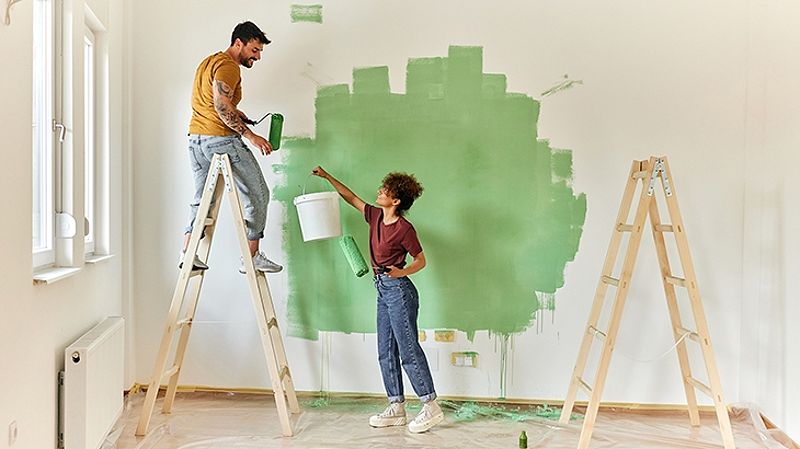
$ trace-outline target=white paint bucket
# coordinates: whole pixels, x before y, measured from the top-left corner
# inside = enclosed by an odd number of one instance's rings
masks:
[[[296,197],[293,201],[297,209],[302,235],[305,242],[342,236],[340,217],[339,194],[335,192],[321,192],[306,194]]]

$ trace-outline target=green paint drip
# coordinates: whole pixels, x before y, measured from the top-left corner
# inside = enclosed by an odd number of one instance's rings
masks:
[[[290,15],[292,23],[303,22],[322,23],[322,5],[317,4],[315,5],[291,5],[291,10]]]
[[[500,397],[501,399],[506,397],[508,380],[509,366],[508,367],[509,361],[509,341],[511,338],[511,334],[504,334],[497,336],[499,341],[501,354],[500,359]]]
[[[285,183],[274,190],[275,198],[286,205],[286,230],[283,243],[288,256],[289,289],[288,308],[290,335],[316,340],[318,331],[365,333],[375,331],[375,292],[370,278],[354,278],[341,257],[337,241],[302,242],[293,201],[314,165],[322,165],[366,201],[373,202],[381,178],[389,171],[413,172],[425,187],[425,194],[415,203],[408,216],[418,231],[429,266],[412,277],[420,292],[420,328],[464,330],[471,341],[479,329],[505,335],[525,331],[542,306],[536,292],[553,293],[564,285],[564,269],[577,253],[586,211],[586,196],[572,190],[572,152],[553,149],[547,141],[536,138],[540,104],[526,94],[506,92],[506,75],[482,73],[482,47],[450,47],[447,57],[412,59],[408,61],[405,95],[390,92],[388,67],[354,68],[352,90],[345,84],[320,87],[316,95],[316,137],[285,139],[281,172],[285,174]],[[342,218],[343,232],[352,234],[361,248],[368,248],[368,227],[359,213],[343,203]],[[317,190],[330,190],[321,184]]]

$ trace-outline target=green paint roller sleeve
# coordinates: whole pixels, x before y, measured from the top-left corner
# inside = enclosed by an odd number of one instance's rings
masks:
[[[339,239],[340,245],[351,268],[356,276],[360,277],[369,272],[369,268],[356,243],[352,235],[344,235]]]
[[[269,141],[272,147],[273,151],[280,149],[282,130],[283,122],[284,118],[281,114],[277,113],[273,113],[271,116],[270,128],[269,133]]]

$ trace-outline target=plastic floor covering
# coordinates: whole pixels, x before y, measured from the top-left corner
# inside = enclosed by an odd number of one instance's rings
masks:
[[[147,436],[134,436],[145,395],[141,392],[127,397],[123,414],[101,449],[190,449],[327,448],[517,448],[521,431],[525,431],[529,448],[575,449],[580,435],[582,416],[578,416],[568,425],[557,424],[558,409],[539,406],[440,401],[445,411],[445,421],[425,434],[412,434],[404,427],[372,429],[367,422],[370,415],[382,411],[386,403],[376,398],[301,399],[301,413],[292,417],[295,437],[282,437],[275,404],[272,395],[229,393],[178,393],[171,415],[160,413],[161,400],[157,400]],[[701,415],[701,427],[691,427],[687,413],[671,412],[637,412],[601,409],[590,445],[591,449],[610,448],[642,449],[657,448],[714,449],[723,447],[715,415],[706,413]],[[737,407],[731,415],[737,449],[763,448],[776,449],[792,448],[791,442],[777,429],[767,430],[754,408]],[[407,411],[411,420],[419,409],[418,403],[409,401]]]

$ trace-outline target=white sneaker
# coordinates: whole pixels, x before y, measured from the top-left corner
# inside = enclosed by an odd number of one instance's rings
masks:
[[[283,268],[282,266],[266,258],[265,254],[260,251],[252,258],[254,266],[257,271],[269,273],[275,273],[280,272]],[[243,261],[240,256],[240,263],[239,272],[242,274],[246,274],[246,272]]]
[[[422,409],[412,422],[408,424],[409,431],[413,433],[421,433],[427,431],[443,420],[444,416],[443,412],[435,399],[424,404]]]
[[[369,422],[370,426],[375,427],[403,426],[407,423],[404,401],[399,403],[392,403],[381,413],[370,417]]]
[[[209,268],[207,264],[201,261],[197,255],[195,254],[193,262],[193,270],[206,270]],[[183,261],[185,254],[184,250],[180,252],[178,268],[182,270]]]

